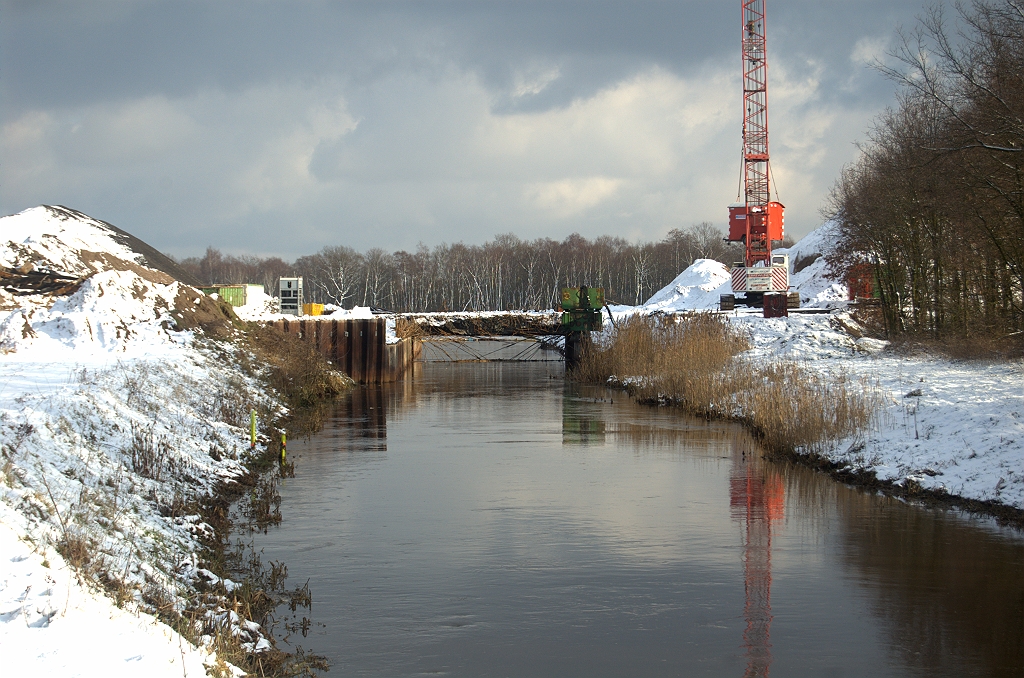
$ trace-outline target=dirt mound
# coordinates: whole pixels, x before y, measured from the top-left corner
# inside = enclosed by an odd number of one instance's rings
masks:
[[[132,270],[148,280],[151,272],[143,273],[146,268],[160,272],[169,279],[157,280],[152,278],[151,282],[169,283],[172,279],[198,288],[203,284],[194,276],[180,267],[171,259],[135,236],[109,223],[89,216],[79,211],[60,205],[42,205],[53,218],[63,221],[72,220],[91,223],[108,231],[111,238],[116,242],[137,255],[136,262],[131,262],[104,252],[96,252],[82,251],[83,263],[100,266],[92,270]]]
[[[230,304],[222,300],[216,300],[192,288],[182,286],[174,300],[174,305],[169,311],[175,322],[176,330],[187,330],[200,329],[208,336],[216,338],[226,338],[232,335],[236,330],[244,328],[244,323],[238,318]]]

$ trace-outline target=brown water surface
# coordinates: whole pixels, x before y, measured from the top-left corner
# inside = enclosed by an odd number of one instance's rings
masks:
[[[426,364],[405,384],[357,390],[340,402],[322,434],[288,445],[297,473],[282,487],[284,524],[256,540],[266,559],[285,561],[293,584],[309,581],[314,600],[307,638],[295,631],[288,640],[330,657],[333,676],[1024,676],[1024,537],[989,520],[910,505],[843,486],[805,468],[762,461],[757,445],[737,426],[690,419],[673,410],[634,405],[621,393],[566,384],[559,363]]]

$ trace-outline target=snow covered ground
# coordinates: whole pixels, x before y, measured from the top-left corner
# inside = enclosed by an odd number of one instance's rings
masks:
[[[57,297],[0,292],[0,643],[4,675],[65,675],[202,676],[218,659],[207,649],[194,647],[146,612],[156,600],[183,611],[185,597],[194,596],[205,578],[196,557],[202,535],[210,530],[190,506],[191,501],[242,474],[249,447],[244,429],[250,407],[274,408],[254,378],[232,366],[228,347],[176,329],[176,321],[212,316],[216,305],[195,290],[145,266],[104,224],[40,207],[0,220],[0,264],[10,269],[31,262],[38,268],[87,277],[72,295]],[[124,594],[120,609],[94,582],[99,573]],[[261,634],[239,619],[233,630],[254,645],[267,643]]]
[[[3,656],[5,676],[204,676],[212,658],[208,653],[194,647],[171,629],[147,613],[116,608],[109,599],[79,582],[74,571],[52,552],[25,541],[25,536],[9,526],[20,522],[9,505],[0,504],[0,621],[0,652]]]
[[[983,361],[957,362],[924,355],[902,356],[886,351],[884,342],[850,335],[857,326],[844,311],[825,315],[792,315],[788,318],[766,319],[751,312],[730,316],[749,333],[753,347],[747,354],[751,359],[789,359],[814,372],[858,376],[881,392],[883,404],[872,429],[857,438],[840,442],[824,456],[855,471],[873,471],[879,479],[901,485],[909,481],[925,488],[976,500],[996,502],[1024,510],[1024,363]]]
[[[924,488],[979,501],[989,501],[1024,509],[1024,363],[979,361],[959,362],[923,355],[898,355],[887,350],[886,342],[860,336],[860,329],[846,308],[846,286],[828,278],[824,258],[831,228],[827,223],[787,250],[775,250],[790,255],[790,266],[804,267],[791,275],[791,283],[801,296],[802,308],[829,309],[829,314],[791,314],[788,318],[764,319],[759,311],[742,309],[726,314],[749,335],[752,347],[744,356],[754,360],[792,359],[813,372],[856,376],[880,391],[883,404],[873,428],[856,439],[844,440],[825,453],[831,460],[853,470],[874,472],[879,479],[901,485],[910,481]],[[720,294],[731,292],[727,268],[715,261],[699,260],[640,307],[613,307],[617,320],[634,314],[687,312],[696,310],[717,311]]]

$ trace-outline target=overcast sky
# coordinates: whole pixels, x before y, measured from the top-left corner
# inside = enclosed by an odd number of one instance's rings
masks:
[[[726,205],[736,199],[740,167],[739,0],[528,2],[502,0],[382,2],[0,2],[0,213],[9,214],[43,203],[66,205],[115,224],[174,256],[200,254],[209,244],[228,252],[295,257],[331,245],[396,249],[458,241],[476,244],[508,231],[523,238],[612,235],[650,241],[705,219],[725,228]],[[897,25],[912,27],[928,0],[768,0],[769,89],[772,166],[790,234],[798,238],[820,223],[819,210],[842,165],[852,160],[872,118],[893,101],[894,86],[867,65],[890,45]]]

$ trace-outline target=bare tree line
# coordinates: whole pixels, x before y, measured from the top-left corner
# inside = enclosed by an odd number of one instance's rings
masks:
[[[207,284],[248,282],[263,284],[269,293],[274,291],[281,276],[304,276],[307,301],[333,304],[349,308],[358,304],[402,312],[537,309],[554,308],[562,287],[584,285],[605,287],[607,298],[615,303],[640,304],[667,284],[696,259],[709,258],[728,264],[743,257],[740,247],[725,242],[723,232],[706,221],[684,230],[673,229],[663,241],[631,243],[624,239],[605,236],[589,240],[575,233],[561,241],[545,238],[527,241],[510,234],[499,235],[482,245],[442,244],[431,248],[421,244],[414,252],[390,252],[377,247],[362,253],[342,245],[327,247],[289,263],[279,258],[235,257],[209,247],[204,256],[182,259],[178,263]]]
[[[1021,294],[1024,289],[1024,5],[1018,0],[978,0],[970,5],[957,4],[954,21],[949,23],[940,8],[932,9],[913,31],[899,34],[899,47],[892,52],[897,68],[879,67],[901,85],[897,105],[878,118],[859,160],[845,169],[833,189],[826,215],[839,222],[839,243],[829,261],[838,273],[866,261],[875,269],[887,331],[891,334],[923,334],[938,338],[982,334],[1011,335],[1024,329]]]

